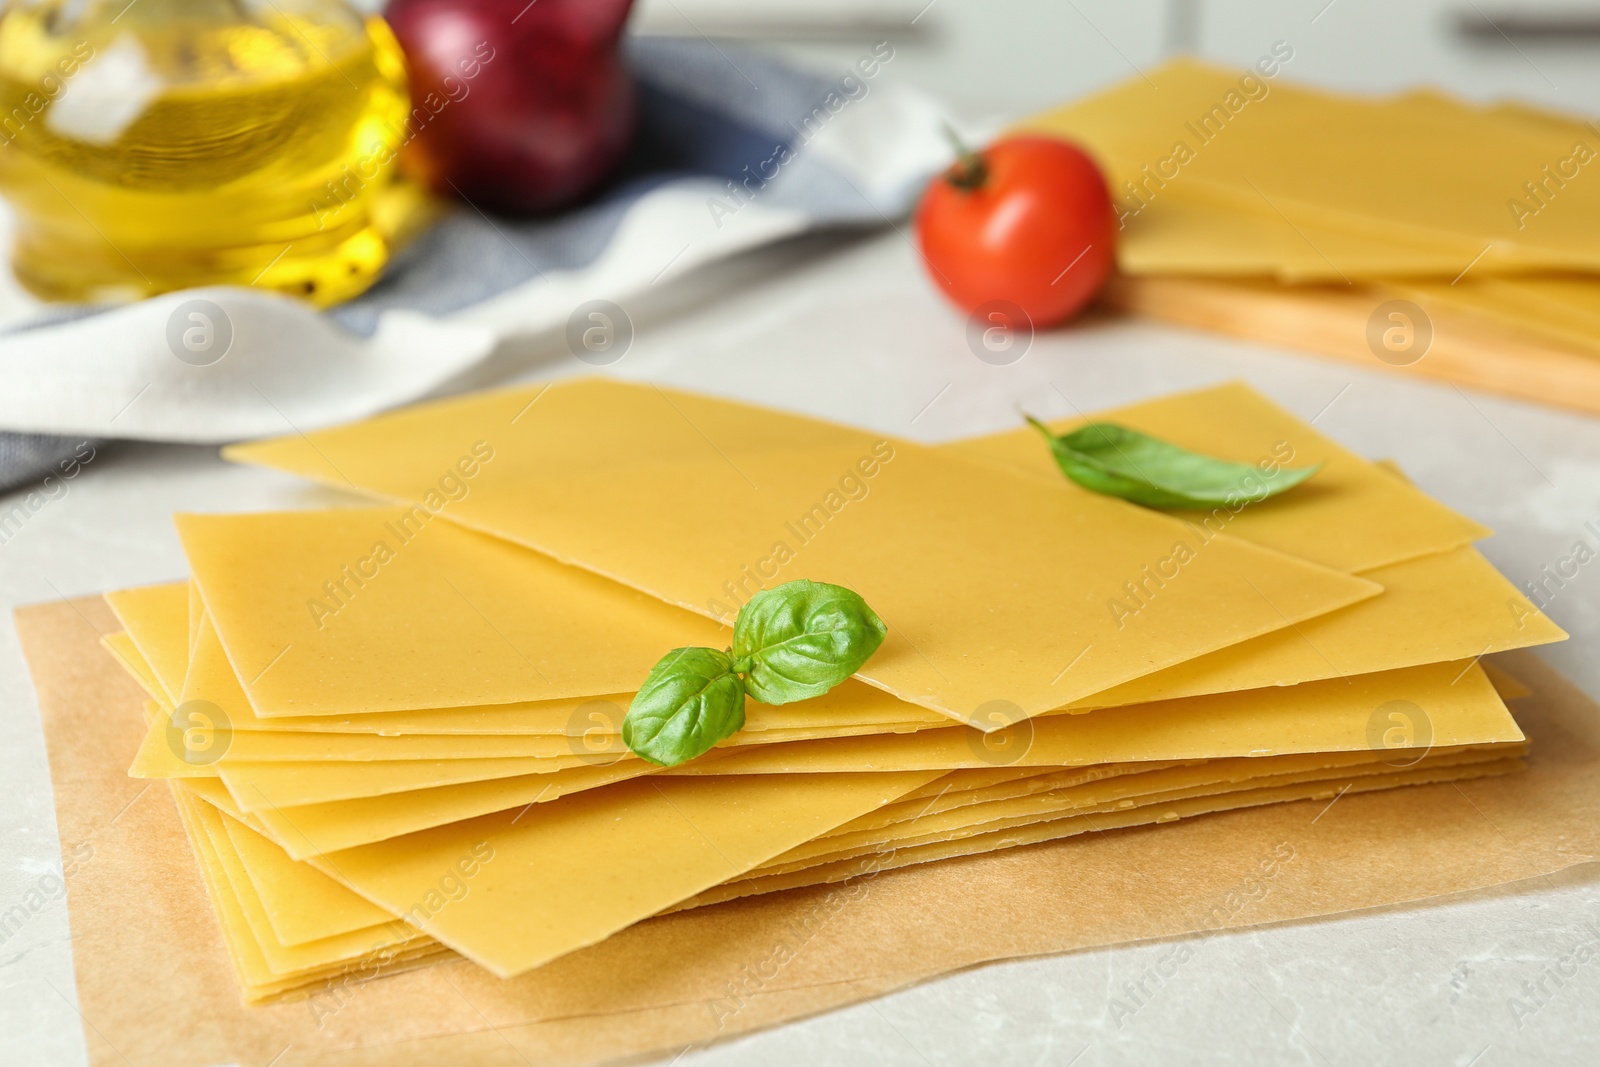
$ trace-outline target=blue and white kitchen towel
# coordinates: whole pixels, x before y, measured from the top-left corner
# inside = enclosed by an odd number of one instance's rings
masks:
[[[907,213],[926,180],[950,159],[938,105],[882,76],[893,65],[893,46],[882,44],[833,77],[805,72],[748,50],[691,39],[633,38],[629,50],[640,91],[640,137],[629,163],[607,192],[582,208],[539,221],[491,218],[463,205],[398,257],[376,287],[349,304],[321,313],[276,295],[245,288],[192,289],[110,309],[53,309],[15,293],[0,302],[0,431],[0,463],[0,488],[35,477],[86,437],[218,442],[320,427],[365,416],[449,389],[508,336],[568,334],[575,351],[601,366],[619,328],[612,306],[706,263],[812,229],[880,226]]]

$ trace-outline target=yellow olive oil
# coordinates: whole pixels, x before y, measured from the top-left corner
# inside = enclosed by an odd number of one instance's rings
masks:
[[[45,299],[80,302],[126,301],[176,289],[217,284],[250,285],[295,295],[322,307],[348,299],[373,283],[389,257],[389,242],[376,220],[395,180],[394,165],[409,107],[403,58],[386,24],[332,0],[32,0],[11,0],[0,15],[0,189],[17,214],[13,267],[22,284]]]

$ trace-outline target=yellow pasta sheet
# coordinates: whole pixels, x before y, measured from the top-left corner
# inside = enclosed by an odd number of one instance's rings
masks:
[[[548,799],[660,771],[643,760],[615,761],[597,766],[576,766],[555,770],[528,770],[540,760],[483,760],[284,764],[221,764],[220,776],[243,810],[257,812],[346,801],[381,798],[401,812],[399,795],[451,786],[479,784],[515,779],[531,792],[526,802]]]
[[[1388,753],[1352,754],[1342,763],[1310,757],[1264,757],[1256,767],[1238,766],[1251,761],[1211,761],[1179,768],[1099,780],[1067,788],[993,800],[905,818],[884,827],[841,830],[801,846],[761,867],[747,877],[798,870],[817,864],[1015,827],[1071,815],[1100,813],[1249,789],[1261,789],[1331,780],[1345,781],[1393,774],[1413,768],[1456,767],[1524,756],[1526,744],[1513,743],[1420,753],[1415,759],[1396,759]]]
[[[1299,685],[1180,699],[1078,715],[1049,715],[988,734],[957,728],[925,731],[908,737],[849,738],[743,750],[703,766],[694,761],[663,773],[667,776],[775,774],[1010,766],[1079,766],[1103,763],[1202,759],[1235,756],[1373,750],[1397,723],[1411,746],[1483,744],[1523,740],[1523,736],[1480,666],[1465,660]]]
[[[1531,122],[1511,111],[1492,111],[1432,93],[1369,99],[1322,91],[1181,59],[1101,93],[1029,120],[1023,127],[1081,139],[1106,163],[1130,239],[1166,212],[1192,210],[1184,199],[1201,190],[1233,199],[1232,215],[1278,215],[1290,226],[1368,235],[1375,254],[1393,243],[1402,246],[1389,274],[1404,273],[1411,248],[1433,246],[1459,257],[1452,272],[1419,263],[1425,273],[1454,276],[1481,255],[1473,271],[1591,270],[1600,265],[1600,191],[1578,177],[1597,149],[1594,139],[1556,121]],[[1236,241],[1248,240],[1252,232],[1241,229]],[[1315,236],[1302,242],[1318,252]]]
[[[1459,658],[1557,639],[1566,636],[1470,547],[1369,571],[1386,586],[1384,595],[1278,633],[1234,646],[1102,694],[1084,703],[1111,706],[1368,672],[1408,664]],[[614,706],[603,714],[594,711],[595,732],[585,737],[434,737],[429,734],[377,739],[365,734],[320,738],[314,734],[254,734],[242,729],[243,718],[234,717],[229,759],[251,762],[264,760],[439,759],[484,758],[519,751],[525,755],[597,761],[621,754],[619,738],[609,731],[622,709]],[[759,736],[736,735],[731,744],[804,739],[809,735],[840,736],[886,728],[865,724],[852,727],[762,731]],[[844,693],[863,714],[873,700],[882,705],[887,698],[866,687],[852,685]],[[213,694],[236,712],[249,710],[235,688],[233,699]],[[234,678],[219,655],[212,666],[222,666],[221,682],[231,684]],[[781,709],[759,707],[773,718],[812,702]],[[152,745],[154,755],[163,756],[165,736]],[[495,774],[520,768],[497,763]],[[838,695],[822,701],[844,704]]]
[[[1386,587],[1383,595],[1279,633],[1246,642],[1101,694],[1084,703],[1112,706],[1379,670],[1394,666],[1458,658],[1538,643],[1566,636],[1470,547],[1370,571]],[[332,737],[325,748],[260,750],[273,741],[242,729],[243,720],[234,719],[230,755],[234,760],[395,758],[376,748],[357,750],[366,734]],[[594,731],[584,736],[551,737],[525,751],[550,755],[577,754],[597,762],[620,753],[620,740],[611,730],[622,709],[617,706],[590,713]],[[376,741],[411,745],[411,758],[491,756],[500,740],[475,737],[447,741],[425,734]],[[844,736],[854,732],[909,729],[912,724],[889,726],[866,723],[860,726],[764,731],[757,737],[735,736],[738,743],[803,739],[809,734]],[[851,685],[843,696],[857,696],[852,709],[865,714],[871,702],[885,700],[869,688]],[[152,740],[149,754],[162,759],[170,755],[165,734]],[[813,701],[782,709],[755,705],[773,719]],[[832,695],[832,717],[844,701]],[[126,662],[136,653],[124,647],[121,656]],[[289,735],[308,745],[317,738]],[[139,676],[139,664],[130,662],[130,670]]]
[[[390,765],[363,768],[346,766],[245,766],[228,773],[251,808],[305,827],[311,839],[331,841],[330,848],[383,837],[550,798],[630,776],[627,767],[585,767],[554,775],[519,775],[516,761],[435,762],[401,766],[414,777],[383,780],[373,776],[397,770]],[[1203,757],[1250,752],[1264,744],[1335,748],[1364,744],[1366,719],[1383,700],[1363,691],[1328,715],[1321,713],[1318,694],[1336,697],[1348,687],[1330,684],[1322,688],[1242,694],[1243,700],[1176,701],[1149,709],[1122,709],[1113,716],[1082,716],[1085,726],[1097,721],[1123,729],[1059,732],[1057,715],[1038,720],[1035,745],[1072,743],[1074,760],[1085,763]],[[947,729],[918,751],[878,746],[841,751],[817,745],[797,747],[780,760],[745,765],[744,771],[798,768],[842,769],[861,759],[865,768],[881,768],[883,759],[913,759],[935,765],[954,763],[983,768],[1010,761],[1055,763],[1032,752],[1018,757],[1006,746],[1019,743],[1006,734],[994,739]],[[1511,737],[1493,695],[1470,668],[1458,684],[1447,684],[1463,671],[1452,665],[1414,678],[1409,688],[1380,690],[1397,698],[1429,702],[1428,677],[1452,695],[1476,694],[1489,709],[1489,717],[1458,731],[1460,740]],[[1432,710],[1441,732],[1455,728],[1448,705]],[[702,759],[685,771],[709,774],[715,765]],[[157,753],[173,756],[161,735],[153,734]],[[196,775],[214,775],[218,768],[215,764],[191,768]],[[1313,730],[1325,723],[1331,728],[1326,739]],[[496,782],[483,779],[494,773],[505,776]]]
[[[1447,241],[1393,230],[1380,233],[1338,222],[1302,217],[1291,220],[1258,198],[1254,201],[1199,183],[1186,182],[1180,177],[1151,196],[1131,197],[1123,186],[1120,197],[1125,228],[1119,232],[1117,254],[1119,270],[1131,276],[1170,275],[1256,279],[1270,278],[1289,284],[1372,282],[1399,277],[1454,277],[1479,249],[1469,249],[1465,239]]]
[[[1513,773],[1527,768],[1524,760],[1515,757],[1461,765],[1419,766],[1389,774],[1314,781],[1303,784],[1241,790],[1162,802],[1091,814],[1078,814],[967,836],[914,845],[888,852],[852,857],[787,873],[730,881],[672,909],[682,910],[751,895],[848,880],[910,865],[995,851],[1078,835],[1161,823],[1247,807],[1309,799],[1335,800],[1345,792],[1360,793],[1392,788]]]
[[[1116,801],[1173,788],[1168,770],[1179,776],[1198,776],[1198,782],[1256,786],[1268,777],[1313,771],[1337,773],[1343,768],[1373,766],[1380,769],[1469,754],[1487,753],[1500,754],[1524,750],[1527,742],[1395,752],[1384,749],[1358,752],[1298,754],[1186,762],[1106,764],[1075,768],[1039,768],[953,771],[899,801],[850,823],[794,851],[818,851],[824,842],[879,829],[906,826],[968,806],[1048,794],[1095,798],[1087,803],[1101,803],[1110,788]]]
[[[636,773],[575,772],[521,777],[449,785],[392,794],[290,806],[261,805],[251,816],[278,841],[303,843],[297,853],[331,852],[387,840],[501,811],[517,810],[640,776]]]
[[[308,864],[294,860],[271,839],[249,829],[225,792],[190,787],[191,792],[229,816],[223,820],[231,841],[279,941],[286,945],[301,944],[391,922],[393,917]],[[972,804],[1061,785],[1062,772],[1007,772],[956,772],[938,779],[925,788],[939,787],[932,797],[918,797],[919,790],[907,795],[914,798],[886,805],[864,819],[853,820],[840,830],[922,814],[941,804],[939,811],[955,805],[958,797]],[[1079,781],[1132,772],[1119,767],[1063,772]]]
[[[577,750],[587,756],[621,753],[620,726],[632,694],[483,707],[422,709],[364,715],[331,720],[311,716],[276,718],[258,716],[251,704],[208,616],[202,618],[183,690],[183,700],[202,700],[223,710],[233,731],[296,733],[348,732],[367,736],[322,741],[330,751],[340,746],[389,746],[399,753],[423,744],[437,745],[442,756],[471,745],[502,745],[501,754],[522,742],[517,738],[542,735],[564,755],[575,751],[564,738],[587,739]],[[797,739],[799,734],[829,735],[857,730],[906,730],[948,723],[948,718],[897,700],[853,680],[822,696],[778,708],[752,703],[747,710],[747,728],[729,742],[734,745],[760,743],[774,739]],[[247,742],[261,746],[285,746],[292,742],[266,737]],[[478,724],[490,726],[481,736],[502,735],[499,741],[475,740]],[[409,739],[408,734],[431,738],[426,742]],[[316,724],[340,729],[310,730]],[[414,758],[397,755],[380,758]]]
[[[401,508],[365,508],[240,515],[180,515],[175,518],[196,583],[256,713],[263,716],[386,711],[599,696],[629,691],[672,646],[726,644],[721,627],[579,569],[559,566],[506,542],[440,520],[419,506],[417,515]]]
[[[285,978],[337,966],[348,966],[370,955],[410,945],[421,937],[414,929],[392,917],[376,928],[359,928],[298,945],[287,945],[278,939],[225,828],[225,816],[203,805],[195,805],[193,813],[207,835],[211,861],[216,864],[237,903],[250,935],[262,952],[264,962],[273,974]]]
[[[509,977],[598,940],[739,874],[933,780],[935,773],[791,776],[780,790],[755,776],[679,780],[641,779],[567,798],[564,802],[493,815],[388,841],[312,858],[314,865],[374,903],[502,977]],[[292,856],[294,842],[282,841]]]
[[[198,585],[191,579],[184,582],[187,594],[188,608],[187,618],[188,624],[188,645],[192,650],[198,638],[200,622],[204,614],[204,603]]]
[[[153,700],[170,706],[171,698],[166,692],[147,661],[126,631],[118,631],[101,637],[101,643],[134,678]]]
[[[1600,281],[1592,276],[1465,277],[1453,285],[1442,279],[1396,279],[1390,283],[1395,289],[1420,301],[1426,309],[1438,306],[1461,309],[1493,320],[1515,331],[1600,356]]]
[[[1368,571],[1365,575],[1385,586],[1382,595],[1283,630],[1218,651],[1083,700],[1076,707],[1104,707],[1298,682],[1460,658],[1560,640],[1567,636],[1469,546]],[[446,741],[431,733],[374,739],[369,732],[321,741],[309,730],[272,738],[250,731],[265,720],[253,719],[226,661],[218,654],[197,672],[214,683],[206,690],[215,704],[233,711],[233,758],[249,760],[328,759],[474,758],[515,754],[546,756],[623,754],[617,730],[628,698],[562,706],[570,733],[542,735],[544,740],[486,735]],[[778,709],[751,704],[751,715],[763,728],[743,731],[728,743],[738,745],[873,732],[901,732],[936,724],[945,720],[853,682],[820,699]],[[221,651],[204,638],[196,647],[202,656]],[[920,721],[886,723],[920,714]]]
[[[304,994],[329,980],[352,974],[368,977],[396,972],[428,962],[443,950],[419,937],[412,943],[424,946],[411,950],[408,945],[383,949],[353,963],[334,963],[284,975],[273,971],[213,850],[205,824],[206,805],[197,803],[186,795],[182,786],[174,785],[174,795],[224,937],[224,941],[248,1002],[267,1003]]]
[[[1489,531],[1445,508],[1370,463],[1346,451],[1242,385],[1232,384],[1133,405],[1107,415],[1175,441],[1248,462],[1323,463],[1316,486],[1265,505],[1184,517],[1209,534],[1224,531],[1346,570],[1360,570],[1461,545]],[[1509,647],[1509,642],[1476,632],[1444,633],[1425,650],[1407,643],[1411,659],[1398,657],[1394,642],[1366,641],[1382,656],[1368,667],[1357,665],[1361,655],[1304,655],[1299,664],[1265,663],[1261,674],[1227,678],[1220,684],[1233,689],[1327,676],[1336,671],[1379,669],[1476,653],[1486,647]],[[1063,492],[1082,492],[1064,482],[1035,433],[1025,430],[947,446],[955,451],[1006,463],[1034,472]],[[1143,600],[1166,586],[1162,577],[1146,572],[1132,576],[1119,597],[1108,599],[1107,615],[1124,624],[1143,609]],[[1118,697],[1083,702],[1100,705],[1204,690],[1177,684],[1181,666],[1162,676],[1162,685],[1142,690],[1136,685]],[[1347,626],[1354,633],[1376,632],[1384,619],[1367,614]],[[753,708],[749,733],[771,725],[759,708]],[[385,728],[409,731],[416,728],[390,714]],[[421,713],[434,716],[422,729],[434,731],[449,712]],[[1528,644],[1541,639],[1530,631],[1517,635]],[[1385,597],[1372,600],[1372,610],[1384,611]],[[1278,648],[1305,642],[1284,640],[1280,630]],[[272,587],[275,581],[258,574],[252,578]],[[1246,642],[1233,662],[1243,661]],[[300,558],[300,551],[286,551],[288,558]],[[790,722],[798,709],[785,709]],[[471,709],[480,716],[490,709]]]
[[[465,783],[459,786],[420,788],[418,780],[374,783],[372,779],[340,773],[325,774],[320,781],[333,791],[309,794],[289,790],[320,787],[296,776],[296,768],[260,768],[263,774],[279,773],[282,777],[259,780],[246,775],[234,782],[264,817],[276,820],[280,834],[292,834],[297,826],[326,849],[351,846],[490,812],[556,798],[576,789],[591,788],[629,775],[625,769],[587,767],[556,775],[514,775],[515,766],[492,770],[508,776],[498,781],[474,780],[491,771],[490,763],[465,769]],[[1010,758],[1005,748],[980,740],[955,751],[973,766],[984,766]],[[1239,722],[1235,734],[1245,746],[1235,751],[1251,751],[1249,718]],[[460,767],[455,774],[421,779],[423,786],[461,779]],[[1177,755],[1213,755],[1217,752],[1179,748]],[[1129,758],[1153,758],[1149,747]],[[197,768],[195,773],[216,773],[215,765]],[[699,773],[710,769],[704,762],[692,769]],[[344,764],[321,770],[344,772]],[[437,773],[437,767],[411,769]],[[952,746],[941,740],[945,756]],[[373,792],[383,794],[373,799],[363,799]],[[172,755],[164,744],[157,750]],[[1163,738],[1158,731],[1154,738],[1159,743]]]
[[[187,583],[177,582],[106,593],[105,599],[155,676],[168,702],[175,705],[180,701],[189,661]]]
[[[906,700],[968,722],[983,722],[976,709],[1002,698],[1032,716],[1122,682],[1376,595],[1377,585],[1221,534],[1204,538],[1179,520],[1111,498],[1083,493],[923,447],[767,410],[644,386],[582,379],[434,404],[342,429],[234,448],[231,456],[325,479],[334,467],[358,487],[401,502],[424,499],[467,439],[493,437],[494,461],[482,465],[470,492],[438,513],[447,520],[502,536],[713,619],[728,619],[761,581],[803,576],[856,588],[888,621],[891,635],[860,677]],[[286,612],[282,628],[235,639],[250,623],[220,612],[199,559],[195,573],[235,665],[262,663],[314,631],[310,619]],[[288,656],[247,684],[259,712],[309,700],[318,683],[315,658]],[[1184,581],[1172,583],[1140,613],[1139,626],[1119,627],[1104,608],[1126,580],[1182,556]],[[396,601],[407,619],[422,618],[429,600]],[[477,609],[492,618],[503,614],[486,588]],[[506,659],[507,678],[526,676],[528,666]],[[415,594],[442,595],[436,580]],[[397,564],[390,587],[407,585]]]
[[[893,803],[783,854],[733,882],[763,878],[858,857],[984,834],[1070,815],[1090,814],[1206,796],[1332,779],[1349,780],[1365,776],[1500,760],[1519,755],[1523,746],[1517,744],[1470,749],[1437,750],[1409,758],[1384,752],[1229,760],[1143,770],[1112,766],[1023,776],[1009,771],[1010,781],[983,784],[984,772],[956,772],[931,782],[917,793],[938,789],[931,798],[919,796]],[[238,856],[228,858],[249,876],[251,887],[234,886],[240,898],[255,898],[273,920],[273,937],[288,944],[281,927],[292,927],[304,939],[336,944],[334,938],[360,929],[369,940],[392,917],[306,864],[295,862],[281,849],[232,820],[219,817]]]
[[[1568,636],[1471,546],[1366,571],[1363,575],[1385,586],[1381,596],[1141,678],[1079,702],[1074,708],[1119,706],[1269,686],[1282,686],[1454,660],[1563,640]]]
[[[492,760],[246,764],[223,761],[217,767],[244,810],[257,812],[522,776],[531,762],[551,780],[507,783],[512,791],[534,790],[521,804],[548,790],[575,791],[546,771],[555,769],[574,777],[585,770],[599,786],[639,773],[702,775],[820,771],[982,768],[996,766],[1060,766],[1156,760],[1217,758],[1269,753],[1346,751],[1370,745],[1366,728],[1375,708],[1396,701],[1406,702],[1427,718],[1427,742],[1469,744],[1510,740],[1519,736],[1502,701],[1479,667],[1466,660],[1300,685],[1180,699],[1072,716],[1050,715],[989,735],[959,726],[906,735],[878,735],[726,750],[663,773],[636,760],[586,767],[548,768],[548,761]]]
[[[642,783],[594,793],[514,819],[507,815],[475,820],[399,840],[314,858],[317,868],[402,920],[396,927],[417,927],[505,978],[612,934],[936,778],[934,774],[797,777],[782,791],[756,781],[729,777],[716,783]],[[304,972],[284,970],[293,961],[336,967],[370,931],[360,930],[300,947],[273,946],[264,914],[254,926],[213,845],[196,841],[203,862],[213,868],[207,882],[224,923],[236,927],[229,940],[254,945],[259,955],[241,975],[247,987],[267,990]],[[189,804],[186,819],[223,818],[202,804]],[[369,953],[350,958],[351,967],[370,957]]]
[[[1015,774],[1026,768],[1138,763],[1158,767],[1169,762],[1249,755],[1352,752],[1367,753],[1382,746],[1447,746],[1517,741],[1522,735],[1480,668],[1467,661],[1309,685],[1290,690],[1264,690],[1071,716],[1046,716],[991,735],[960,726],[901,738],[857,738],[746,750],[697,761],[651,778],[745,774],[969,769],[968,773]],[[606,769],[593,769],[593,782],[578,781],[581,771],[449,785],[377,797],[340,799],[298,806],[265,801],[297,796],[268,781],[248,806],[279,841],[307,838],[306,852],[352,846],[485,813],[538,803],[609,783]],[[304,781],[284,783],[302,789],[313,785]],[[313,787],[321,789],[326,770]]]
[[[394,917],[306,864],[292,861],[281,848],[237,819],[222,817],[231,848],[255,893],[275,939],[284,946],[304,945],[355,932],[393,924]]]
[[[384,796],[283,807],[260,805],[250,816],[277,841],[308,841],[307,851],[329,852],[388,839],[490,813],[547,802],[594,786],[576,781],[577,771],[568,774],[459,784]],[[241,815],[244,811],[224,788],[221,796]],[[199,785],[206,780],[190,780]]]

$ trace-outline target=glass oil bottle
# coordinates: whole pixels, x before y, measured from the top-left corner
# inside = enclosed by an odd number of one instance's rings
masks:
[[[326,306],[356,296],[376,279],[390,255],[383,217],[385,199],[397,189],[394,164],[409,108],[403,58],[386,24],[334,0],[9,0],[0,9],[0,189],[17,214],[12,267],[25,288],[48,300],[95,303],[131,300],[175,289],[224,284],[262,287]]]

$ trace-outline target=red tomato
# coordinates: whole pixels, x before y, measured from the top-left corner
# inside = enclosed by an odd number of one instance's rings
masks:
[[[933,279],[952,301],[969,312],[990,301],[1007,301],[1018,305],[1038,328],[1065,321],[1084,307],[1099,290],[1114,266],[1116,222],[1105,180],[1095,162],[1076,145],[1044,136],[1017,136],[1000,139],[979,153],[968,153],[928,186],[917,212],[917,227],[924,261]]]

